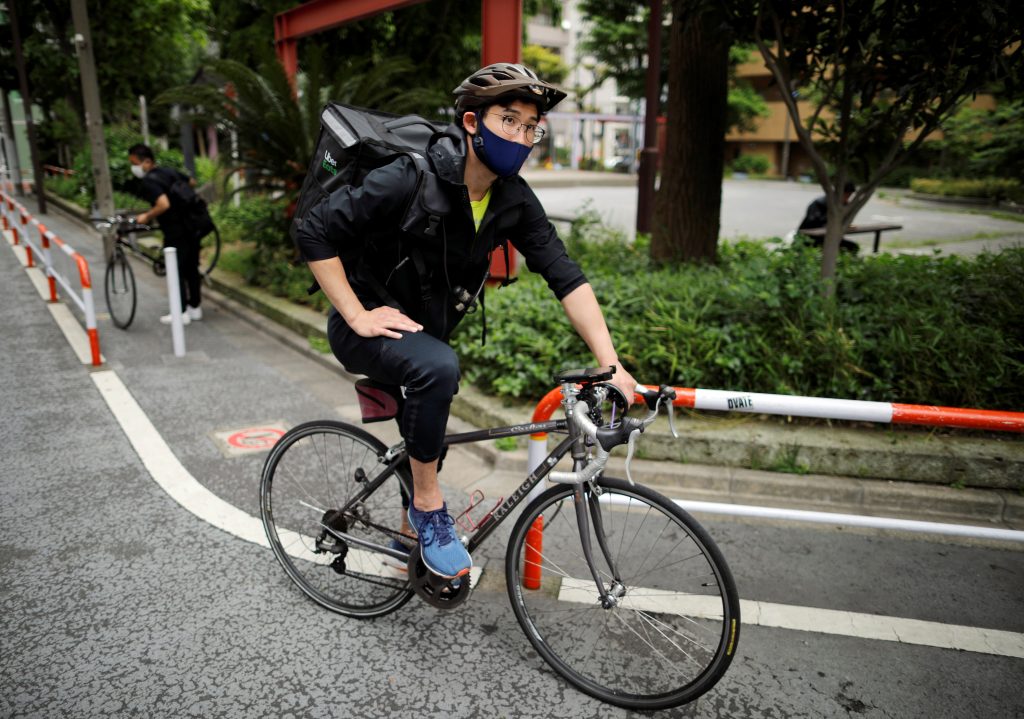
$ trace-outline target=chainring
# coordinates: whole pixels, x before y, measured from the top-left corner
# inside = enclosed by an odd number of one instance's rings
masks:
[[[422,559],[420,546],[418,544],[410,553],[408,564],[408,575],[410,584],[417,595],[427,603],[439,609],[448,610],[456,608],[468,599],[472,591],[469,575],[462,577],[457,586],[452,586],[452,581],[438,576],[428,570]]]

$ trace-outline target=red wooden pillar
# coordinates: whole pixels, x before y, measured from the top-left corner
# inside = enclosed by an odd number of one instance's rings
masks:
[[[500,62],[520,63],[522,55],[522,0],[482,0],[482,50],[481,65],[484,66]],[[508,256],[509,260],[507,269],[504,252],[495,252],[491,259],[490,274],[496,281],[517,276],[517,254],[514,247],[510,243]]]
[[[482,51],[481,64],[484,66],[499,62],[508,62],[517,63],[521,62],[522,27],[522,0],[482,0]]]

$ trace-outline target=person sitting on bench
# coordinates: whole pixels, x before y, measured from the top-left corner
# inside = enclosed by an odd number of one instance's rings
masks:
[[[824,229],[827,224],[827,200],[824,195],[814,200],[808,207],[805,215],[797,230],[798,236],[804,229]],[[859,244],[844,237],[840,243],[840,249],[856,255],[859,250]],[[855,184],[849,181],[845,183],[842,201],[844,206],[849,204],[850,199],[856,189]],[[821,249],[824,243],[824,236],[811,237],[803,234],[804,242],[808,242]]]

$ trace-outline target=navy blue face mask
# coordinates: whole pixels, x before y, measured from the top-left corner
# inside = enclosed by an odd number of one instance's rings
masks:
[[[486,167],[499,177],[505,178],[517,175],[532,149],[532,145],[525,145],[502,137],[487,128],[483,121],[482,114],[477,112],[477,123],[478,131],[472,141],[474,150]]]

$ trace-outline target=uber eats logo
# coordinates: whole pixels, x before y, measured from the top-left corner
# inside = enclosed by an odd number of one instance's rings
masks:
[[[324,158],[322,162],[322,167],[333,175],[337,175],[338,170],[337,165],[337,161],[331,156],[330,152],[325,150]]]

